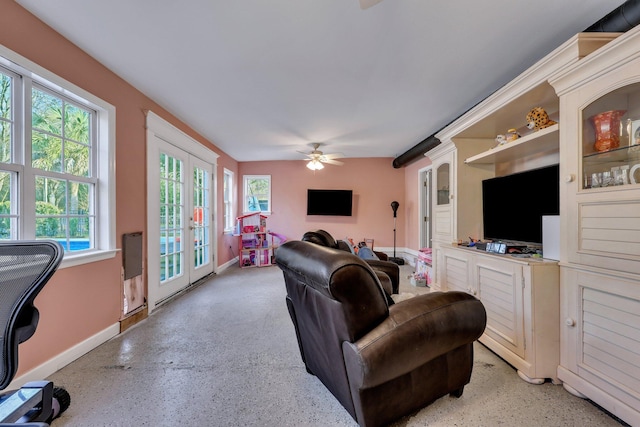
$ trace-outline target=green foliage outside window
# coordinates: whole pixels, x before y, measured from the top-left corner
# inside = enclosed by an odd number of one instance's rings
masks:
[[[11,208],[9,199],[4,201],[0,201],[0,239],[9,239],[11,236],[11,220],[8,216]]]
[[[46,202],[38,201],[36,204],[36,215],[41,215],[43,216],[36,219],[36,237],[56,238],[65,237],[64,232],[64,226],[61,226],[61,218],[57,217],[52,217],[52,215],[58,215],[62,212],[55,206]]]
[[[85,178],[91,177],[92,139],[92,112],[81,108],[60,97],[34,86],[31,93],[31,167],[44,172],[62,174],[59,179],[49,177],[35,176],[35,201],[36,213],[35,236],[41,237],[67,239],[71,238],[90,239],[91,210],[92,184],[85,182],[75,181],[72,177]],[[20,161],[12,158],[13,145],[21,143],[14,140],[14,113],[12,109],[12,98],[15,94],[13,78],[0,72],[0,239],[12,238],[10,227],[13,220],[9,217],[11,211],[11,177],[15,173],[2,171],[2,163],[10,163]],[[13,210],[21,217],[20,207]]]

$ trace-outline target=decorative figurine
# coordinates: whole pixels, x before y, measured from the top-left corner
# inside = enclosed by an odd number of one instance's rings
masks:
[[[546,128],[553,125],[557,123],[549,118],[549,117],[545,110],[541,107],[534,107],[526,116],[527,127],[536,131]]]
[[[517,130],[513,128],[511,129],[509,129],[505,135],[506,142],[511,142],[516,140],[522,136],[517,132]]]
[[[496,136],[495,141],[497,142],[497,146],[500,146],[506,144],[507,142],[505,135],[500,134]]]

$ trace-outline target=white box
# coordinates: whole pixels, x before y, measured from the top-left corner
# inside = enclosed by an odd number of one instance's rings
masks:
[[[543,258],[548,259],[559,260],[560,226],[560,219],[559,215],[544,215],[542,218],[542,222],[543,240],[542,244]]]

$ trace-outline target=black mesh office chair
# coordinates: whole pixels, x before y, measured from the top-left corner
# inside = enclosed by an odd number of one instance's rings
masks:
[[[0,390],[4,390],[12,381],[18,368],[18,344],[28,340],[35,332],[39,318],[39,312],[33,304],[36,297],[59,266],[63,256],[63,249],[57,242],[40,240],[38,241],[8,241],[0,242],[0,329],[2,333],[0,337]],[[49,422],[67,409],[70,403],[70,397],[63,388],[55,387],[50,381],[37,381],[26,384],[21,389],[0,393],[0,426],[19,424],[26,426],[47,426]]]

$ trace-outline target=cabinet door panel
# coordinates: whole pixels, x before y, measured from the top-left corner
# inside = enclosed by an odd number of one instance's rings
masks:
[[[574,348],[578,351],[571,367],[571,358],[564,357],[561,364],[599,387],[609,390],[627,404],[633,407],[640,405],[640,295],[637,290],[638,284],[633,281],[594,273],[574,271],[566,277],[572,279],[568,286],[575,297],[570,299],[578,306],[568,306],[567,315],[576,314],[574,326],[566,326],[576,344]]]
[[[485,333],[506,347],[519,356],[524,358],[523,300],[521,267],[516,264],[488,259],[478,259],[475,271],[479,297],[483,303],[487,312],[487,325]]]
[[[451,291],[471,292],[471,287],[469,280],[468,272],[470,267],[468,258],[464,257],[457,257],[446,251],[445,251],[443,256],[444,268],[444,281],[446,284],[446,290]]]
[[[452,227],[451,210],[448,206],[443,208],[436,208],[434,215],[435,222],[434,223],[434,234],[442,240],[449,243],[452,239]]]
[[[614,270],[636,273],[640,273],[640,200],[601,200],[605,196],[613,198],[612,194],[593,197],[584,197],[582,201],[578,203],[578,209],[574,211],[578,217],[574,220],[569,222],[575,231],[576,239],[569,241],[570,249],[569,258],[571,262]]]

